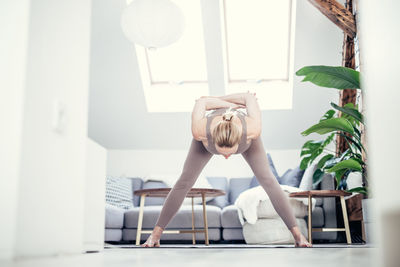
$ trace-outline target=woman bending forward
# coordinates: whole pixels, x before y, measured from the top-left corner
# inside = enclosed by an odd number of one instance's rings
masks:
[[[204,96],[196,100],[193,110],[191,127],[193,138],[180,176],[166,198],[155,226],[147,241],[140,247],[159,247],[161,234],[169,222],[175,216],[182,204],[185,197],[194,184],[206,164],[214,154],[222,155],[227,159],[233,154],[241,154],[249,165],[257,179],[268,195],[275,209],[293,235],[295,242],[295,247],[313,247],[302,234],[298,226],[287,196],[281,188],[276,178],[270,169],[268,160],[260,137],[261,129],[261,112],[255,94],[247,92],[227,95],[218,97]],[[239,110],[236,108],[246,108],[247,114]],[[206,110],[215,110],[206,116]]]

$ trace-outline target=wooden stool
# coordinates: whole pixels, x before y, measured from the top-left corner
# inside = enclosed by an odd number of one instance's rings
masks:
[[[347,243],[351,245],[351,238],[349,225],[345,201],[344,196],[349,196],[353,194],[346,192],[343,190],[310,190],[308,191],[294,192],[289,194],[289,197],[302,198],[308,198],[308,240],[312,245],[312,231],[322,232],[325,231],[345,231],[346,235]],[[311,198],[314,197],[340,197],[344,223],[345,228],[312,228],[312,205]]]

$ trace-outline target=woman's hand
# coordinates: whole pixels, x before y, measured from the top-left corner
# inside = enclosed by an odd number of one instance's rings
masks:
[[[257,101],[259,99],[256,97],[256,93],[254,92],[255,93],[250,93],[249,89],[247,92],[249,94],[250,94],[254,95],[256,98]]]

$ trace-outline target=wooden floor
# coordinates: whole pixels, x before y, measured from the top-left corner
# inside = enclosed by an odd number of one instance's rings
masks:
[[[345,267],[364,266],[362,267],[377,266],[375,262],[377,254],[377,248],[373,247],[364,247],[360,246],[347,248],[329,247],[303,248],[292,248],[288,247],[280,248],[267,247],[263,248],[219,248],[215,247],[211,248],[149,248],[108,248],[100,252],[75,255],[63,255],[51,257],[30,259],[21,259],[10,262],[0,262],[0,266],[25,267],[46,267],[50,266],[61,267],[69,266],[78,267],[111,267],[164,266],[178,267],[181,266],[189,267],[202,266],[230,266],[246,267],[255,266],[311,267],[313,266],[318,267],[322,266],[326,267],[335,266]]]

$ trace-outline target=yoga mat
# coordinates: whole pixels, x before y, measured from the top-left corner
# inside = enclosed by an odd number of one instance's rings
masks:
[[[208,245],[202,244],[159,244],[162,246],[152,248],[150,249],[177,248],[193,248],[210,249],[233,248],[295,248],[293,244],[272,244],[268,245],[246,244],[212,244]],[[359,243],[355,244],[335,243],[330,244],[313,244],[313,248],[355,248],[376,247],[370,244],[363,244]],[[120,244],[122,245],[114,244],[105,244],[104,249],[119,249],[123,248],[138,249],[147,249],[142,247],[131,244]]]

